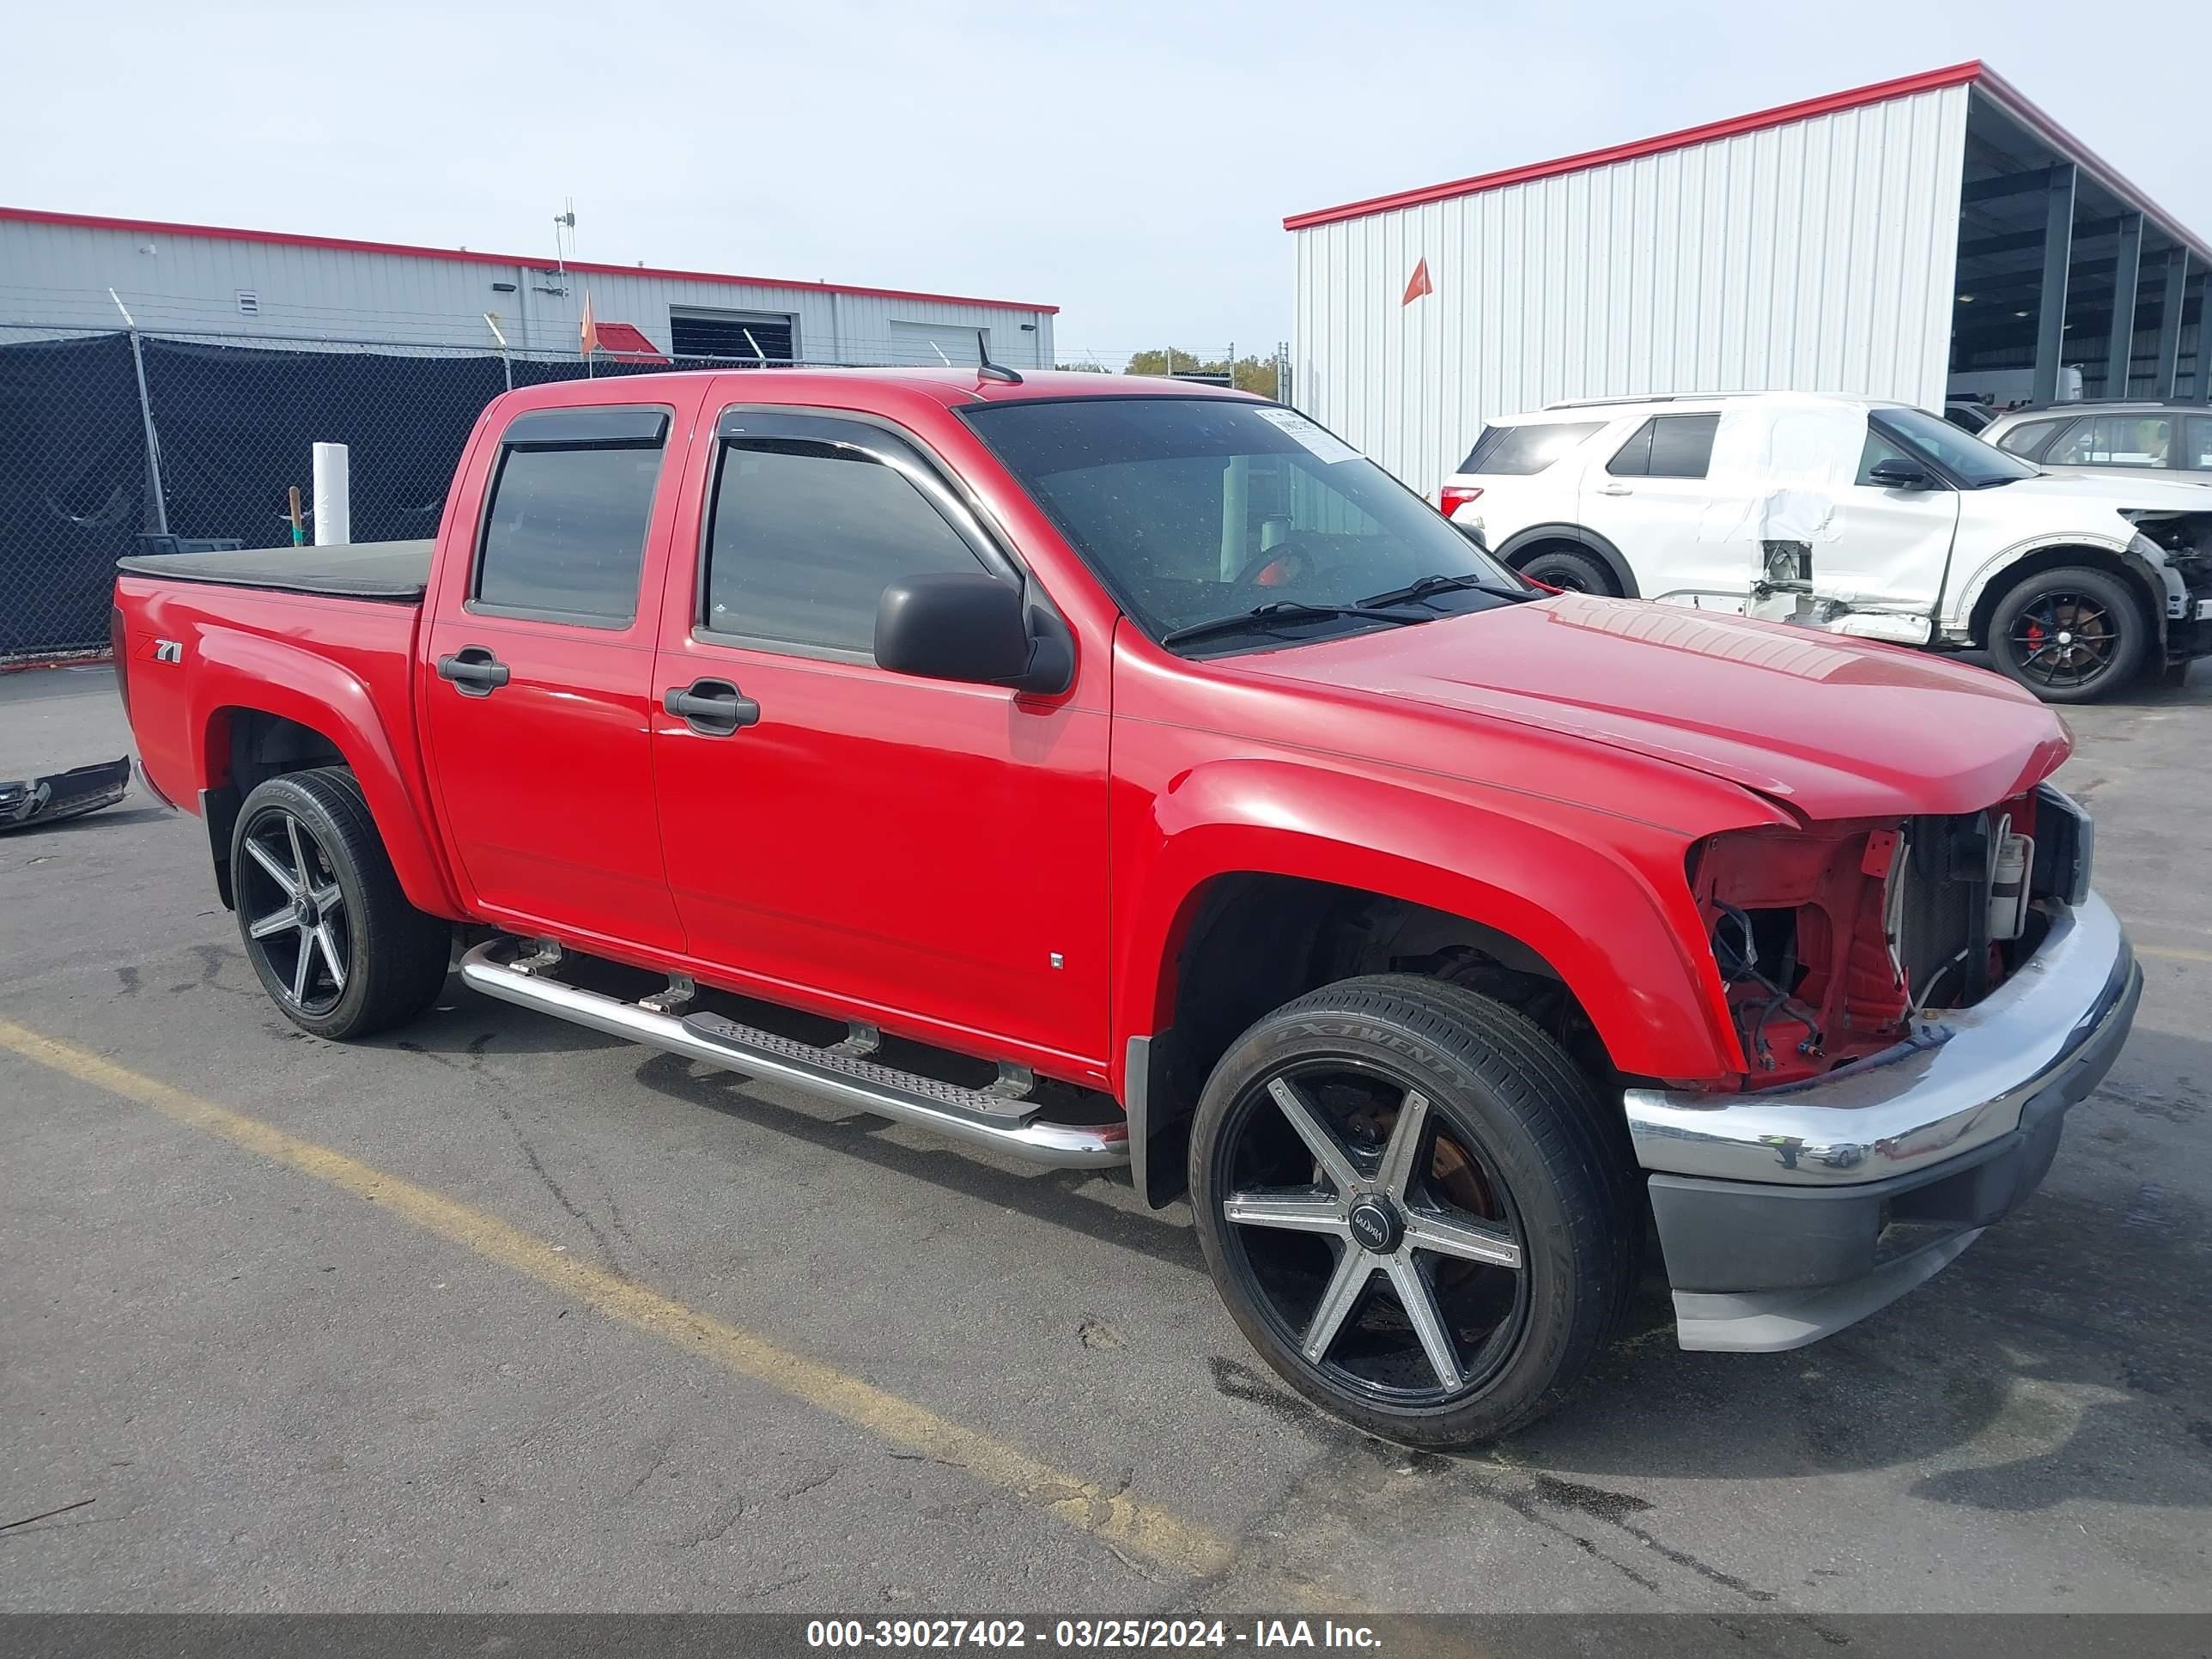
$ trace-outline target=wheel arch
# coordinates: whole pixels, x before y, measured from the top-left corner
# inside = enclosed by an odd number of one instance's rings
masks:
[[[1681,1079],[1719,1078],[1741,1069],[1741,1056],[1722,1008],[1717,971],[1691,948],[1703,935],[1686,883],[1676,896],[1644,873],[1651,866],[1559,830],[1410,788],[1334,775],[1303,788],[1269,763],[1245,762],[1203,769],[1177,790],[1181,807],[1197,809],[1201,793],[1222,815],[1175,829],[1144,861],[1145,883],[1121,918],[1115,1035],[1121,1092],[1146,1141],[1187,1115],[1214,1060],[1260,1015],[1325,983],[1371,971],[1426,972],[1523,1006],[1537,1001],[1596,1071]],[[1149,1159],[1150,1174],[1171,1178],[1170,1160]],[[1681,846],[1669,842],[1672,867],[1680,868]]]
[[[2027,577],[2048,570],[2073,566],[2090,568],[2120,578],[2135,596],[2154,638],[2154,661],[2162,656],[2166,627],[2164,586],[2153,567],[2140,556],[2085,540],[2054,540],[1992,561],[1976,574],[1966,595],[1968,641],[1975,648],[1989,648],[1990,623],[2005,595]]]
[[[371,690],[359,677],[325,657],[258,635],[204,635],[193,728],[198,735],[197,769],[217,886],[226,907],[234,905],[229,841],[238,810],[252,787],[270,776],[339,763],[353,771],[403,891],[416,908],[451,919],[462,915],[443,858],[431,837],[412,750],[401,750],[385,726]]]
[[[1516,568],[1552,546],[1571,546],[1597,556],[1611,570],[1623,596],[1635,599],[1642,597],[1634,573],[1618,547],[1607,538],[1586,527],[1571,523],[1557,522],[1529,526],[1509,538],[1494,551],[1497,557]]]

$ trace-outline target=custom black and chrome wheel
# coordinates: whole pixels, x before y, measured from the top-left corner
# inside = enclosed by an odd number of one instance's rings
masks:
[[[348,980],[351,948],[344,896],[331,860],[312,828],[291,810],[267,804],[241,827],[240,844],[247,857],[235,870],[236,890],[247,947],[283,1005],[311,1015],[327,1013],[343,996]]]
[[[1454,1445],[1509,1432],[1547,1410],[1598,1350],[1632,1286],[1637,1243],[1629,1187],[1590,1083],[1547,1037],[1510,1009],[1446,984],[1381,975],[1325,988],[1263,1019],[1234,1045],[1211,1079],[1194,1127],[1191,1186],[1207,1260],[1232,1314],[1264,1358],[1306,1396],[1369,1431],[1418,1445]]]
[[[414,1016],[430,1002],[444,982],[451,938],[451,924],[414,908],[403,893],[352,773],[327,768],[277,776],[258,785],[242,805],[234,831],[230,868],[242,946],[269,995],[294,1024],[319,1036],[339,1039],[365,1036]]]
[[[2149,643],[2149,628],[2141,605],[2118,576],[2088,568],[2063,568],[2031,574],[2014,586],[2000,602],[1990,624],[1990,645],[1995,665],[2046,702],[2066,703],[2089,702],[2129,682],[2140,671]]]

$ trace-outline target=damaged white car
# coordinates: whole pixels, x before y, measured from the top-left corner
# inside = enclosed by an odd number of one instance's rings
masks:
[[[1932,414],[1903,404],[1792,393],[1745,393],[1571,403],[1492,422],[1441,492],[1443,511],[1534,580],[1553,586],[1793,621],[1840,633],[1940,649],[1986,648],[1998,668],[2052,702],[2089,702],[2147,672],[2175,680],[2195,657],[2212,653],[2212,490],[2199,483],[2133,477],[2060,477],[1990,447]]]

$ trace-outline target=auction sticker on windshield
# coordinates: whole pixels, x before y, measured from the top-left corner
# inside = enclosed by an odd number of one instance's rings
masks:
[[[1331,464],[1358,458],[1359,453],[1301,415],[1287,409],[1263,408],[1254,411],[1259,417],[1278,428],[1325,463]]]

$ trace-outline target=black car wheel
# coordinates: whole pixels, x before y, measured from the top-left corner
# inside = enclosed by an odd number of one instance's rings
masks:
[[[1553,548],[1534,556],[1519,567],[1521,573],[1530,580],[1562,591],[1616,597],[1619,592],[1611,572],[1601,558],[1588,551],[1572,548]]]
[[[414,908],[400,888],[353,774],[342,768],[327,768],[276,776],[259,784],[242,804],[234,833],[231,865],[241,942],[266,992],[294,1024],[334,1040],[363,1036],[412,1018],[432,1002],[445,981],[452,936],[450,923]]]
[[[2000,670],[2048,702],[2071,703],[2091,702],[2129,683],[2142,669],[2149,647],[2151,629],[2142,605],[2120,577],[2087,567],[2063,567],[2026,576],[2005,594],[1992,616],[1989,642],[1993,661]]]
[[[1232,1316],[1264,1358],[1300,1393],[1365,1431],[1409,1444],[1441,1447],[1492,1438],[1530,1422],[1557,1401],[1604,1343],[1632,1286],[1640,1233],[1626,1169],[1589,1079],[1534,1024],[1499,1004],[1438,982],[1395,975],[1346,981],[1290,1003],[1249,1030],[1216,1067],[1194,1122],[1191,1187],[1206,1260]]]

